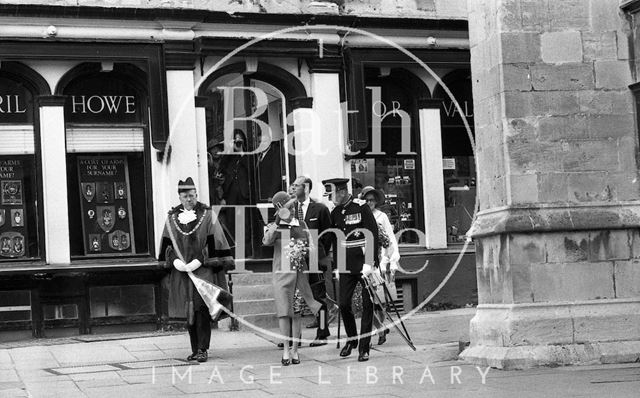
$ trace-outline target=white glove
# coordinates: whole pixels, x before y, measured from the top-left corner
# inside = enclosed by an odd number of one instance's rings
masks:
[[[178,271],[185,272],[187,271],[186,266],[186,265],[183,261],[179,259],[175,259],[173,262],[173,265]]]
[[[373,272],[373,268],[371,265],[367,264],[363,264],[361,273],[365,276],[366,276],[372,273]]]
[[[192,272],[199,268],[202,264],[198,259],[195,259],[190,262],[191,263],[186,264],[186,269],[188,272]]]

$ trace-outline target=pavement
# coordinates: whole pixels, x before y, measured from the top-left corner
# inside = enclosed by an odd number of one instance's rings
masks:
[[[372,346],[370,361],[363,363],[357,362],[357,352],[346,358],[340,358],[334,341],[329,345],[312,348],[305,344],[300,350],[301,365],[280,366],[281,351],[277,349],[274,337],[245,328],[237,333],[222,329],[213,330],[209,361],[205,363],[189,363],[184,360],[190,351],[187,333],[139,333],[120,335],[78,336],[74,338],[34,340],[0,344],[0,397],[123,397],[214,396],[239,398],[280,397],[490,397],[637,397],[640,390],[640,364],[599,365],[533,369],[522,371],[506,371],[472,366],[456,359],[463,341],[468,341],[468,323],[474,312],[472,308],[415,315],[405,322],[416,348],[413,352],[394,329],[383,346]],[[304,329],[304,337],[311,338],[314,330]]]

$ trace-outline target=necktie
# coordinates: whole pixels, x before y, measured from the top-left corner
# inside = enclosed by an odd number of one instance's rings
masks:
[[[304,221],[303,204],[304,203],[298,202],[298,212],[297,216],[299,221]]]

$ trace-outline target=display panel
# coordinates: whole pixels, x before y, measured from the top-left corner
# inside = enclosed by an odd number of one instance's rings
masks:
[[[132,224],[128,163],[126,156],[93,157],[79,156],[77,160],[77,166],[79,183],[84,247],[84,255],[107,255],[130,254],[135,253],[133,222]]]

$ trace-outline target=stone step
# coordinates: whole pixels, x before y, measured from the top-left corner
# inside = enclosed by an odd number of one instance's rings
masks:
[[[265,313],[275,313],[275,301],[273,298],[259,299],[243,300],[241,299],[239,300],[234,297],[234,313],[241,316],[244,315],[260,314]]]
[[[234,285],[234,293],[236,286],[243,285],[271,285],[273,282],[273,277],[271,273],[254,273],[249,272],[245,273],[231,274]]]
[[[233,291],[234,299],[240,300],[263,299],[273,298],[274,294],[274,289],[272,284],[267,285],[234,285]]]
[[[253,325],[261,328],[268,329],[278,328],[278,319],[275,313],[264,313],[262,314],[257,314],[247,315],[241,316],[244,320]],[[249,330],[251,329],[239,322],[239,329]]]

